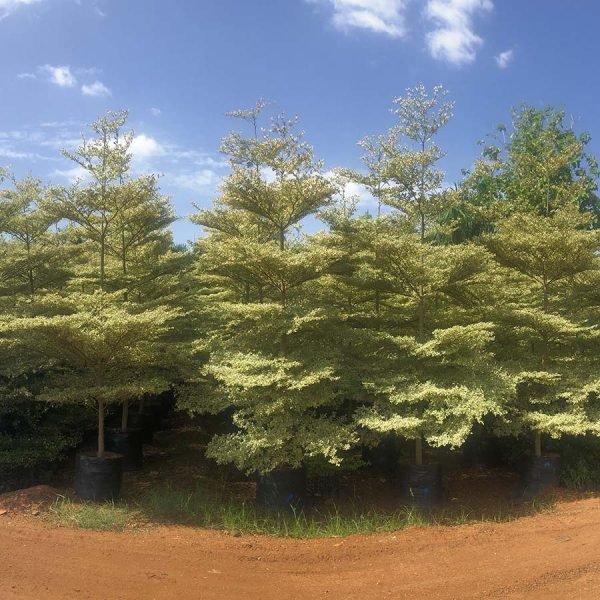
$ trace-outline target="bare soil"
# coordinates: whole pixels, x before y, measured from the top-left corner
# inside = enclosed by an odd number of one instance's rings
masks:
[[[29,511],[34,512],[42,510],[46,508],[63,495],[55,489],[47,485],[38,485],[33,487],[6,493],[0,495],[0,513],[4,514],[8,512],[21,513]]]
[[[0,597],[4,599],[52,600],[77,598],[110,600],[165,599],[262,599],[410,599],[461,600],[494,598],[544,600],[589,600],[600,597],[600,500],[596,498],[558,504],[555,510],[507,523],[408,529],[397,533],[303,541],[249,536],[234,537],[225,533],[173,526],[162,526],[139,532],[105,533],[50,526],[36,518],[11,511],[0,517]]]

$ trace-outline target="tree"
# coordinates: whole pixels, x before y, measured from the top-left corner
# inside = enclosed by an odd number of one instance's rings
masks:
[[[43,290],[60,289],[65,283],[69,275],[70,257],[76,252],[76,248],[67,244],[67,236],[51,229],[57,219],[41,206],[47,192],[40,181],[31,177],[19,181],[13,178],[13,188],[0,190],[0,232],[3,236],[0,254],[0,274],[5,286],[4,295],[13,297],[26,296],[31,302]]]
[[[461,201],[452,211],[444,215],[442,221],[457,223],[452,238],[457,241],[493,231],[495,222],[514,213],[529,213],[551,216],[556,210],[567,205],[574,205],[595,216],[590,223],[593,228],[598,226],[597,178],[600,173],[596,159],[587,149],[591,139],[588,133],[577,134],[571,125],[565,124],[565,112],[552,107],[538,108],[525,104],[513,110],[511,131],[504,125],[498,126],[496,133],[488,143],[481,142],[483,148],[481,157],[470,171],[465,171],[466,177],[459,189]]]
[[[382,159],[373,162],[378,168],[365,178],[380,181],[381,202],[393,209],[392,213],[370,220],[357,219],[355,243],[362,248],[356,255],[351,278],[360,290],[371,286],[377,291],[376,311],[367,328],[372,338],[365,381],[367,401],[356,411],[359,425],[380,433],[394,432],[415,442],[415,458],[417,466],[423,463],[423,439],[434,445],[460,446],[475,423],[494,410],[503,386],[503,376],[490,367],[488,346],[493,338],[493,325],[482,319],[481,307],[489,295],[488,272],[491,263],[486,252],[475,245],[452,246],[440,243],[440,217],[456,197],[441,189],[443,174],[437,166],[444,154],[435,142],[436,135],[452,116],[453,104],[446,99],[447,92],[438,85],[429,93],[422,84],[394,100],[397,123],[388,133],[378,138]]]
[[[127,112],[109,112],[91,125],[95,137],[84,140],[75,152],[63,151],[64,155],[75,162],[86,174],[86,178],[70,188],[56,187],[43,207],[54,217],[70,221],[91,247],[90,252],[97,257],[97,286],[100,291],[121,290],[126,303],[132,293],[137,300],[156,301],[156,295],[147,294],[150,286],[158,289],[157,280],[171,274],[173,268],[179,264],[176,257],[165,258],[172,244],[171,235],[167,228],[175,219],[169,200],[161,195],[157,186],[157,176],[150,175],[129,179],[130,151],[133,133],[122,131],[127,119]],[[121,428],[126,432],[128,423],[128,400],[123,398]],[[91,261],[92,267],[96,267],[95,261]]]
[[[140,282],[148,275],[149,262],[157,261],[169,251],[172,244],[172,236],[168,228],[176,219],[169,198],[162,196],[157,188],[158,181],[156,176],[151,175],[125,181],[118,187],[118,194],[120,198],[113,222],[108,231],[106,242],[107,253],[117,260],[117,273],[112,274],[112,285],[127,290],[124,297],[126,301],[132,291],[141,292],[135,282]]]
[[[575,302],[574,283],[597,269],[597,234],[589,229],[591,215],[580,213],[577,206],[566,205],[555,210],[552,216],[521,213],[499,222],[495,233],[487,235],[482,240],[503,268],[501,303],[496,310],[496,319],[500,326],[497,354],[505,367],[512,373],[515,383],[513,403],[509,404],[507,417],[517,429],[528,429],[534,432],[536,457],[542,455],[542,433],[557,438],[566,433],[583,434],[590,426],[584,415],[580,392],[589,377],[589,365],[585,350],[594,334],[580,317],[580,309]]]
[[[201,212],[195,219],[207,228],[210,235],[199,243],[199,264],[203,272],[212,276],[214,294],[205,309],[209,322],[219,324],[210,333],[206,347],[211,353],[203,374],[212,384],[207,404],[215,410],[232,409],[235,433],[215,437],[208,446],[208,454],[220,462],[233,462],[244,470],[266,473],[281,467],[298,467],[311,457],[321,456],[333,463],[340,462],[340,454],[354,442],[352,421],[343,409],[347,382],[341,375],[342,361],[340,340],[347,334],[336,313],[318,302],[323,278],[340,257],[338,252],[321,244],[319,236],[312,238],[292,231],[299,229],[302,220],[328,204],[333,191],[331,184],[320,174],[320,163],[314,160],[312,150],[294,130],[294,123],[277,116],[268,130],[245,139],[240,133],[228,136],[223,145],[231,159],[232,173],[224,183],[221,196],[214,210]],[[247,115],[242,110],[234,116]]]
[[[124,212],[126,204],[122,186],[128,170],[131,157],[129,150],[133,137],[131,132],[122,134],[121,130],[127,120],[127,112],[110,112],[90,125],[96,137],[91,139],[83,138],[82,144],[75,152],[63,151],[64,155],[78,165],[89,179],[84,187],[81,180],[70,188],[58,187],[53,189],[51,196],[42,206],[56,219],[66,219],[79,227],[86,238],[92,241],[97,247],[99,259],[98,286],[100,290],[105,290],[106,262],[110,233],[120,215]]]
[[[96,403],[98,413],[98,441],[97,456],[103,458],[105,449],[104,420],[106,403],[122,402],[145,393],[162,391],[168,384],[168,365],[164,364],[165,348],[161,341],[169,330],[169,321],[175,316],[173,311],[163,308],[136,310],[135,305],[123,302],[121,293],[110,294],[100,290],[92,294],[70,293],[67,297],[60,295],[46,295],[43,304],[44,314],[38,309],[30,315],[19,317],[5,317],[1,323],[2,341],[14,356],[25,356],[24,360],[37,361],[38,369],[45,371],[40,399],[55,402]]]

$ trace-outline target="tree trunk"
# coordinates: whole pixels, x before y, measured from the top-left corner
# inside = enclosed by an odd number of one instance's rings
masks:
[[[127,431],[128,423],[129,405],[129,401],[125,400],[123,403],[122,408],[121,429],[122,433]]]
[[[541,433],[542,432],[536,431],[535,434],[535,447],[534,449],[536,458],[537,457],[541,457],[542,455]]]
[[[415,439],[415,464],[419,466],[423,465],[423,441],[421,435]]]
[[[105,241],[104,234],[102,234],[100,242],[100,290],[104,292],[105,263]]]
[[[425,336],[425,311],[424,298],[420,294],[418,302],[418,333],[419,341],[423,343]],[[419,294],[423,293],[422,286],[420,286]]]
[[[98,458],[103,458],[105,451],[105,432],[104,428],[105,408],[103,400],[98,400],[98,445],[97,454]]]
[[[26,246],[27,250],[28,270],[28,279],[30,295],[32,302],[35,294],[35,290],[34,277],[33,270],[31,266],[31,246],[29,241],[27,241]]]
[[[279,241],[280,251],[283,251],[285,248],[285,229],[280,229],[279,234]]]
[[[548,335],[544,334],[542,336],[542,348],[541,365],[543,369],[546,369],[548,361],[549,347]],[[544,281],[543,294],[543,310],[544,314],[548,313],[549,304],[548,297],[548,290],[547,285]]]

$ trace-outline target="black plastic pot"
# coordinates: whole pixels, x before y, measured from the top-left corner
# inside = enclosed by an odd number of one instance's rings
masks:
[[[306,485],[306,480],[305,473],[303,469],[280,468],[258,477],[256,492],[256,500],[257,506],[264,509],[284,511],[297,510],[302,508],[305,499]]]
[[[524,496],[529,497],[537,495],[560,485],[560,456],[556,454],[550,454],[539,457],[535,456],[530,457],[524,477]]]
[[[141,430],[142,440],[144,444],[152,445],[154,440],[154,435],[156,424],[156,418],[152,415],[148,413],[139,413],[135,412],[129,414],[128,418],[129,428],[132,429],[137,429]]]
[[[76,471],[74,487],[76,492],[81,499],[97,501],[117,500],[120,496],[122,477],[122,455],[106,452],[102,458],[93,455],[81,454],[76,457]]]
[[[442,472],[440,463],[430,463],[425,465],[407,464],[401,465],[399,481],[401,495],[404,500],[415,506],[423,508],[432,508],[441,504],[443,497]]]
[[[109,451],[123,455],[123,471],[129,471],[138,470],[143,467],[143,438],[141,429],[129,429],[125,432],[117,429],[110,429],[106,431],[106,447]]]

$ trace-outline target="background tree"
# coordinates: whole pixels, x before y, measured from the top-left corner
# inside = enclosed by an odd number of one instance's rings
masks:
[[[481,142],[483,147],[482,156],[466,174],[466,178],[459,190],[462,201],[444,216],[443,221],[457,222],[452,238],[456,241],[492,231],[496,221],[516,212],[551,216],[558,208],[573,204],[594,215],[590,223],[593,228],[598,226],[597,178],[600,173],[596,159],[587,149],[591,139],[588,133],[577,134],[571,124],[567,124],[565,112],[552,107],[538,108],[525,104],[513,110],[511,131],[504,125],[498,126],[496,134],[487,142]]]
[[[39,180],[28,177],[22,180],[12,179],[13,187],[0,190],[0,232],[2,236],[0,260],[0,274],[5,287],[3,295],[14,298],[26,296],[32,302],[40,291],[58,289],[64,286],[70,274],[69,267],[78,249],[68,243],[68,236],[51,227],[56,223],[56,218],[41,206],[47,191]]]

